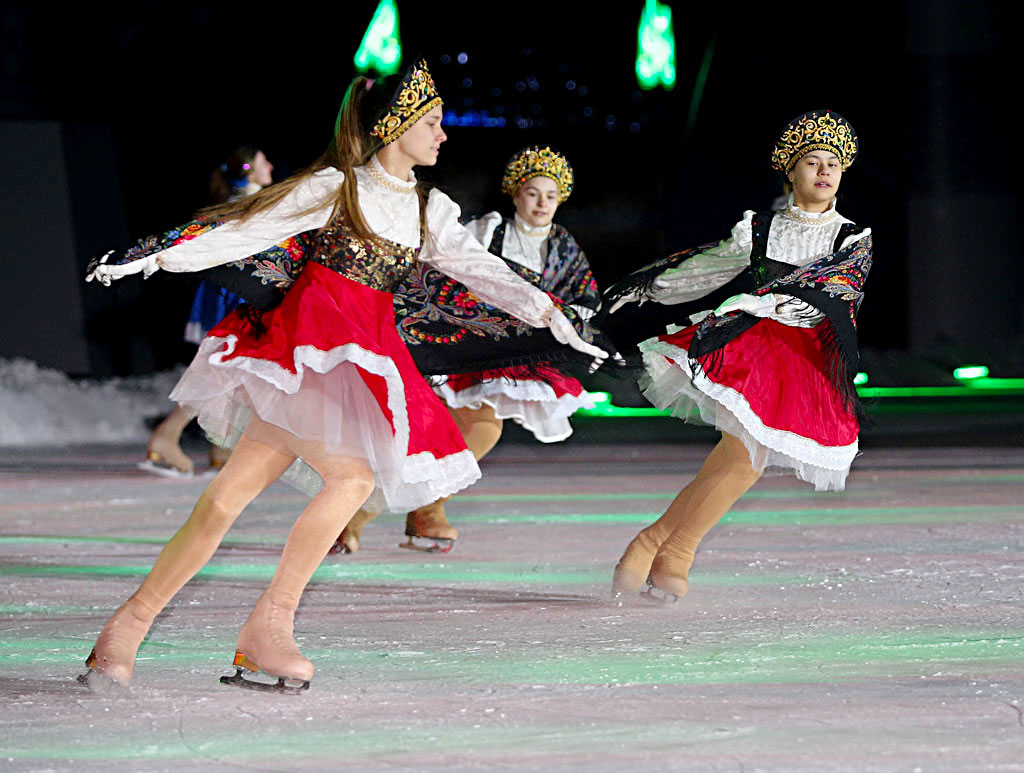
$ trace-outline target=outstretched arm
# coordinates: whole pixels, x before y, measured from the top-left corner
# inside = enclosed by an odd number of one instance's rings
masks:
[[[173,272],[194,272],[235,261],[266,250],[296,234],[322,227],[331,215],[335,193],[344,178],[340,171],[329,168],[320,171],[300,183],[277,205],[244,221],[230,221],[163,250],[129,262],[112,262],[110,252],[89,268],[85,281],[95,279],[109,286],[111,280],[138,273],[148,276],[160,269]]]

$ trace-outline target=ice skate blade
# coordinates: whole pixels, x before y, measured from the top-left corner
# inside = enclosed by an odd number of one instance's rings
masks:
[[[330,554],[342,554],[346,555],[351,554],[357,551],[359,547],[358,541],[355,544],[355,549],[344,541],[340,536],[328,552]]]
[[[451,552],[454,548],[455,540],[429,537],[424,537],[410,535],[407,542],[398,544],[400,548],[415,550],[430,553],[439,553],[446,554]],[[425,540],[426,544],[417,543],[416,540]]]
[[[309,689],[311,680],[292,679],[284,677],[277,677],[277,683],[264,682],[246,678],[243,674],[243,667],[235,666],[236,672],[233,676],[220,676],[220,683],[257,691],[286,694],[299,694]]]
[[[146,472],[163,477],[174,479],[191,479],[194,475],[193,470],[182,471],[166,462],[161,457],[157,459],[147,458],[145,461],[137,463],[137,468]]]
[[[90,667],[86,672],[77,676],[76,681],[86,687],[89,691],[98,695],[121,696],[131,696],[131,686],[120,683]]]
[[[665,591],[658,588],[648,579],[646,588],[639,594],[639,598],[645,601],[662,605],[667,605],[679,603],[680,598],[677,594]]]

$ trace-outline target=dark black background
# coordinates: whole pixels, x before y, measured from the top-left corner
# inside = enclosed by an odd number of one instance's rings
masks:
[[[831,107],[850,119],[862,140],[861,154],[843,181],[839,209],[875,231],[876,258],[861,319],[862,344],[880,349],[920,349],[956,339],[968,346],[997,334],[1008,342],[1021,333],[1020,293],[1009,288],[1020,257],[1015,239],[991,238],[978,257],[965,262],[963,251],[987,223],[966,217],[943,253],[914,258],[914,236],[935,227],[909,204],[967,192],[998,204],[998,218],[1015,217],[1019,171],[1009,16],[1004,4],[906,1],[880,4],[673,4],[679,78],[674,92],[639,92],[633,72],[641,3],[398,3],[405,62],[418,53],[428,57],[448,109],[497,109],[533,120],[531,128],[451,128],[437,168],[421,170],[421,177],[445,189],[470,212],[510,207],[498,189],[503,163],[515,149],[533,142],[554,143],[568,155],[577,173],[576,191],[557,216],[580,240],[604,286],[656,255],[726,235],[744,209],[766,209],[780,189],[768,161],[772,143],[786,120],[810,108]],[[7,4],[1,13],[0,119],[53,119],[66,127],[64,148],[72,185],[87,191],[88,208],[123,212],[123,232],[109,234],[78,222],[76,240],[81,263],[92,253],[181,221],[205,201],[209,172],[233,146],[243,142],[265,149],[280,178],[313,160],[328,141],[337,107],[353,72],[352,57],[377,3],[372,0],[323,5],[291,3],[256,10],[255,4],[133,2],[83,5],[59,12],[54,5]],[[121,361],[113,370],[160,368],[189,356],[179,339],[192,288],[186,280],[149,281],[120,324],[142,325],[155,353],[151,362]],[[1006,324],[936,326],[931,319],[950,299],[926,297],[934,311],[909,314],[914,298],[938,292],[915,279],[920,270],[960,272],[984,257],[990,289],[972,291],[978,299],[994,292]],[[89,185],[88,163],[76,163],[76,139],[93,130],[110,131],[119,185]],[[695,77],[710,44],[714,51],[694,130],[686,128]],[[89,335],[95,341],[116,335],[117,325],[92,324]],[[585,98],[565,87],[568,79],[589,89]],[[540,87],[517,92],[515,83],[533,78]],[[97,316],[96,302],[86,303],[86,313]]]

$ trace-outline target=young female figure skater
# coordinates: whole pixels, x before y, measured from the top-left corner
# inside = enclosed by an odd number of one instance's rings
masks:
[[[841,180],[859,150],[854,128],[838,114],[825,110],[802,114],[783,130],[772,155],[772,166],[784,175],[791,192],[786,209],[776,213],[746,212],[728,239],[712,247],[691,250],[650,265],[610,289],[607,300],[616,309],[626,302],[650,300],[668,305],[700,300],[704,310],[728,296],[713,312],[693,315],[697,324],[640,343],[647,375],[640,381],[652,403],[681,418],[718,427],[723,435],[693,480],[678,495],[661,518],[635,536],[615,568],[612,597],[636,593],[646,584],[676,600],[688,591],[688,575],[699,541],[768,467],[791,471],[820,490],[841,490],[858,447],[858,417],[853,377],[857,369],[856,319],[872,257],[870,230],[853,224],[834,209]]]
[[[516,211],[511,219],[493,211],[465,226],[492,253],[505,259],[518,273],[540,289],[560,299],[586,320],[600,308],[600,296],[587,259],[568,230],[552,222],[558,207],[568,199],[574,187],[574,173],[565,155],[547,146],[530,146],[517,151],[505,166],[501,188],[512,200]],[[435,390],[449,407],[470,450],[478,461],[492,449],[501,436],[504,419],[510,418],[530,431],[541,442],[560,442],[573,432],[568,419],[577,409],[594,405],[580,382],[549,363],[530,367],[518,366],[447,375]],[[405,547],[418,547],[417,539],[425,541],[425,549],[449,553],[459,532],[447,522],[443,498],[407,514]],[[379,514],[360,510],[343,530],[333,551],[356,552],[364,527]],[[415,270],[407,281],[429,288],[430,297],[459,297],[465,288],[435,288],[446,278]]]
[[[210,190],[210,202],[212,206],[235,201],[258,192],[272,183],[273,166],[261,150],[244,146],[235,149],[211,175]],[[156,427],[147,444],[146,461],[139,463],[139,468],[167,477],[191,477],[194,463],[180,448],[180,437],[193,418],[179,405]],[[186,341],[199,345],[212,327],[242,302],[241,297],[203,281],[196,291],[184,335]],[[211,444],[210,463],[213,470],[222,467],[228,455],[227,449]]]
[[[350,516],[373,494],[380,507],[413,508],[450,494],[479,478],[479,469],[447,411],[423,380],[395,329],[392,291],[418,259],[453,275],[482,297],[590,355],[600,358],[604,352],[581,341],[571,324],[544,293],[516,276],[502,261],[486,252],[458,222],[459,206],[437,190],[424,197],[411,171],[415,165],[435,165],[444,136],[440,98],[424,61],[406,70],[398,86],[357,77],[348,90],[329,149],[309,170],[246,199],[207,211],[208,223],[189,230],[170,247],[120,265],[94,265],[89,276],[106,282],[126,274],[159,270],[191,271],[232,262],[224,271],[252,269],[272,283],[298,273],[279,305],[259,314],[237,310],[212,329],[171,396],[197,416],[208,435],[235,450],[180,531],[166,545],[143,584],[105,625],[87,662],[90,670],[122,684],[130,680],[138,647],[159,611],[210,558],[242,508],[290,468],[294,478],[321,487],[291,530],[275,575],[240,631],[236,649],[236,676],[224,680],[250,686],[242,671],[263,671],[279,680],[271,689],[306,688],[315,670],[293,641],[293,616],[307,582]]]

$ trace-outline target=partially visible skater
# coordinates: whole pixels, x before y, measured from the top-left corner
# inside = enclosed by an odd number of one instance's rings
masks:
[[[574,188],[575,174],[565,155],[549,146],[534,145],[520,149],[506,162],[500,189],[511,198],[516,211],[510,219],[495,211],[467,223],[466,228],[494,254],[500,256],[521,276],[560,301],[563,309],[587,321],[600,309],[600,295],[586,256],[571,233],[552,221],[559,207],[568,199]],[[582,383],[556,364],[538,361],[530,365],[502,364],[502,345],[496,344],[490,366],[482,371],[443,374],[435,390],[453,414],[467,445],[479,461],[498,443],[505,419],[511,419],[532,433],[538,441],[548,443],[564,440],[573,432],[568,418],[580,408],[594,406]],[[460,321],[456,329],[448,331],[450,359],[473,362],[477,337],[458,335],[464,326],[476,320],[493,319],[493,310],[473,297],[468,289],[428,267],[416,267],[405,283],[422,289],[437,313],[431,315],[431,334],[439,333],[434,317]],[[447,520],[444,498],[407,514],[405,531],[408,541],[401,546],[449,553],[459,534]],[[335,551],[356,552],[364,527],[379,514],[360,509],[339,537]],[[416,320],[405,319],[403,334],[422,337]]]

